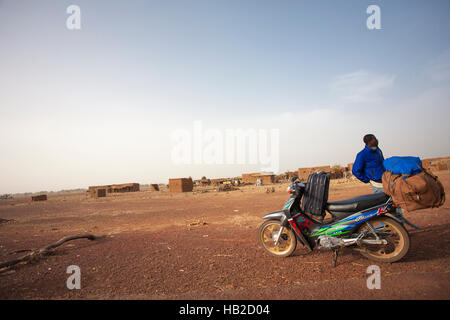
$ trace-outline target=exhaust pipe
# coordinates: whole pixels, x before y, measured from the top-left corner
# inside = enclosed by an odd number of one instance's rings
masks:
[[[363,244],[380,245],[384,245],[388,242],[384,239],[364,239],[356,238],[346,239],[338,238],[327,236],[321,236],[318,238],[319,242],[319,246],[323,248],[331,249],[339,247],[343,247],[348,246],[355,244]]]
[[[344,241],[345,246],[351,245],[356,243],[361,244],[383,245],[385,245],[387,244],[387,240],[383,239],[375,240],[377,239],[364,239],[358,240],[358,238],[353,238],[355,239],[343,239]]]

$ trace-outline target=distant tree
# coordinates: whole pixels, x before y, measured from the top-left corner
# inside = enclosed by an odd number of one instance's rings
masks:
[[[201,176],[203,177],[200,179],[205,180],[207,179],[206,176]]]

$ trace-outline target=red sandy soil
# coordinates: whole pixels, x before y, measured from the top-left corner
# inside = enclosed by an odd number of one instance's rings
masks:
[[[300,245],[294,255],[288,258],[275,258],[266,253],[258,243],[257,230],[264,214],[281,208],[288,196],[286,190],[287,184],[275,184],[275,193],[266,193],[266,187],[244,187],[237,191],[175,194],[145,191],[114,195],[97,199],[90,198],[85,194],[50,195],[47,202],[31,202],[26,198],[0,201],[0,262],[12,258],[1,255],[15,250],[39,248],[68,235],[86,232],[108,236],[105,240],[92,241],[81,239],[66,243],[38,262],[18,265],[0,274],[0,299],[414,299],[450,299],[450,209],[447,201],[441,208],[423,210],[405,214],[410,221],[424,227],[423,232],[410,229],[411,249],[403,260],[392,264],[374,263],[349,248],[342,249],[336,269],[331,267],[332,252],[317,250],[311,253]],[[371,193],[370,186],[357,182],[331,185],[330,201]],[[68,275],[65,271],[70,264],[81,267],[81,290],[70,290],[65,286]],[[373,263],[381,267],[381,290],[369,290],[366,285],[368,275],[365,270]],[[437,173],[447,190],[450,185],[450,171],[442,171]],[[4,224],[1,219],[13,219]],[[195,224],[203,220],[206,224]]]

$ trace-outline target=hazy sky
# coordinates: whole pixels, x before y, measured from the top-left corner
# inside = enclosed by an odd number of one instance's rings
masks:
[[[450,1],[366,1],[362,0],[302,1],[221,0],[163,1],[42,1],[0,0],[0,193],[66,189],[121,182],[166,183],[169,177],[212,177],[235,176],[260,169],[260,165],[176,164],[170,156],[176,143],[171,137],[177,128],[193,132],[194,121],[201,121],[203,128],[223,132],[240,128],[279,129],[279,171],[306,166],[350,163],[363,146],[362,136],[368,132],[377,135],[385,156],[408,155],[431,157],[450,155],[450,18]],[[81,30],[68,30],[66,8],[73,3],[81,8]],[[381,30],[369,30],[366,25],[368,6],[373,4],[381,8]]]

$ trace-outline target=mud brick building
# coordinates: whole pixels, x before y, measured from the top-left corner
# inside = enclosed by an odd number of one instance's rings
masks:
[[[260,174],[258,173],[243,173],[242,176],[242,182],[245,183],[256,183],[256,178],[255,180],[252,176]]]
[[[434,158],[422,159],[422,166],[426,169],[433,171],[435,171],[450,170],[450,157],[443,157],[439,158]]]
[[[189,192],[193,191],[193,180],[190,178],[171,178],[173,179],[169,179],[169,192],[172,193],[176,193]]]
[[[422,159],[422,167],[429,170],[433,172],[445,170],[450,170],[450,157],[444,157],[442,158],[434,158]]]
[[[245,183],[250,183],[254,184],[256,183],[259,178],[263,184],[270,184],[274,183],[275,179],[275,175],[270,173],[248,173],[246,174],[242,174],[242,182]]]
[[[304,181],[306,181],[311,173],[317,172],[320,171],[331,172],[331,168],[328,164],[328,166],[320,166],[316,167],[300,168],[298,170],[298,176],[299,180]]]
[[[41,195],[31,196],[31,201],[45,201],[47,200],[47,196],[48,195],[45,194]]]
[[[331,167],[330,178],[331,179],[338,179],[343,178],[348,170],[348,168],[346,167],[333,167],[332,169]]]
[[[105,189],[106,193],[116,193],[135,192],[140,191],[140,187],[139,183],[127,183],[125,184],[116,184],[100,186],[89,186],[88,193],[93,197],[98,197],[98,193],[97,190],[100,189]]]
[[[110,185],[108,189],[107,187],[107,192],[110,193],[118,193],[131,192],[135,192],[140,191],[140,185],[137,183],[129,183],[125,184]]]

